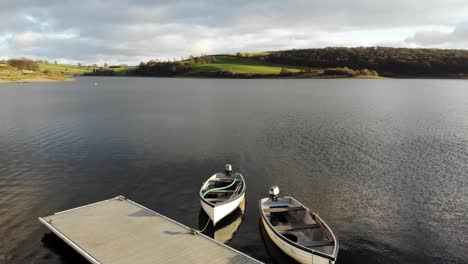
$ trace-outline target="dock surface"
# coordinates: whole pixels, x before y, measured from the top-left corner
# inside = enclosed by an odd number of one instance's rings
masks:
[[[219,263],[262,263],[228,246],[218,242],[202,234],[194,235],[190,228],[173,220],[123,197],[117,197],[107,200],[57,213],[50,216],[38,218],[42,223],[58,236],[92,263],[109,264],[130,263],[134,264],[155,263],[188,263],[192,264]]]

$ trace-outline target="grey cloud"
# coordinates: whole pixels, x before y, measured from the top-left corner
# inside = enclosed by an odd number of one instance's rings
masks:
[[[409,1],[405,0],[383,1],[368,0],[354,1],[331,0],[325,1],[308,1],[304,0],[236,1],[221,0],[191,1],[115,1],[105,0],[59,1],[12,0],[0,2],[0,51],[11,57],[27,56],[32,57],[64,58],[73,61],[91,61],[98,60],[135,62],[152,58],[171,58],[175,56],[187,56],[191,54],[245,51],[254,51],[344,45],[361,45],[379,43],[374,40],[352,38],[355,31],[364,36],[366,32],[375,32],[385,37],[386,30],[400,29],[405,32],[409,29],[446,27],[451,28],[468,13],[467,0],[445,0]],[[468,35],[466,27],[459,26],[450,34],[433,30],[416,32],[414,36],[402,35],[399,43],[418,46],[437,45],[459,47],[467,39],[462,35]],[[395,42],[393,38],[381,42]]]
[[[430,47],[453,48],[459,48],[464,49],[468,47],[468,22],[458,24],[452,32],[430,31],[422,31],[416,32],[413,36],[406,39],[405,42],[407,43],[414,44],[425,47]]]

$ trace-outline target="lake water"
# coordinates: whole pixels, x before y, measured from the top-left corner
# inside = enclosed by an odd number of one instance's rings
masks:
[[[198,192],[201,182],[229,162],[247,178],[247,189],[244,219],[234,237],[228,244],[264,262],[273,263],[265,247],[259,228],[258,200],[266,195],[270,185],[279,185],[282,194],[293,196],[318,212],[334,231],[340,242],[339,263],[468,263],[468,82],[461,80],[242,80],[146,78],[78,78],[75,82],[23,84],[0,84],[0,263],[79,263],[84,260],[55,238],[38,222],[37,217],[78,206],[122,195],[192,227],[198,227],[200,210]]]

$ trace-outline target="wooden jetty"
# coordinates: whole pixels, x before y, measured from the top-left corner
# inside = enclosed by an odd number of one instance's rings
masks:
[[[92,263],[101,264],[111,264],[130,263],[135,264],[158,263],[188,263],[192,264],[219,263],[262,263],[234,249],[200,233],[194,234],[194,230],[184,225],[123,197],[119,196],[115,198],[56,213],[50,216],[38,218],[42,223],[65,242]]]

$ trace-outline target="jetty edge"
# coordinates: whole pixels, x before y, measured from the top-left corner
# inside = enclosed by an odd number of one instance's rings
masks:
[[[157,262],[162,263],[189,263],[193,264],[212,263],[263,263],[247,255],[198,232],[174,220],[145,207],[122,196],[117,197],[67,210],[44,217],[39,217],[40,222],[90,262],[95,264],[120,263],[144,264]]]

